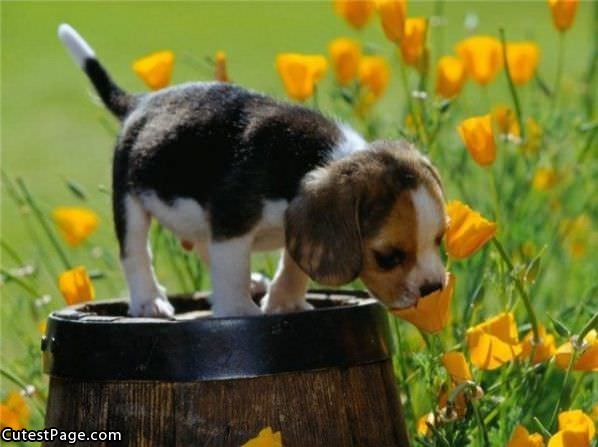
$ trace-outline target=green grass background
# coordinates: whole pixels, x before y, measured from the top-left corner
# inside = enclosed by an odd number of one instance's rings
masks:
[[[132,60],[155,50],[170,49],[177,54],[172,83],[211,79],[213,73],[201,62],[220,48],[228,53],[230,78],[241,85],[283,98],[285,94],[273,64],[277,53],[289,51],[327,54],[328,41],[339,36],[355,37],[393,61],[392,81],[384,98],[373,110],[385,137],[396,137],[407,107],[391,45],[385,40],[376,16],[362,32],[355,31],[333,13],[332,2],[50,2],[3,1],[1,7],[1,165],[6,174],[23,177],[45,213],[60,205],[83,205],[93,207],[101,216],[101,227],[84,246],[68,251],[74,262],[85,262],[89,268],[103,270],[106,278],[95,282],[98,299],[123,295],[124,282],[116,261],[116,240],[113,234],[109,196],[100,186],[109,188],[115,122],[98,102],[84,74],[76,67],[56,37],[56,27],[62,22],[70,23],[88,40],[117,82],[128,91],[143,91],[147,89],[131,70]],[[505,27],[509,40],[534,39],[541,47],[540,75],[551,86],[556,72],[558,33],[554,30],[546,2],[501,1],[449,2],[444,2],[445,26],[431,29],[430,43],[435,57],[453,52],[454,44],[469,34],[464,26],[466,14],[476,14],[479,21],[477,32],[498,36],[498,27]],[[566,118],[580,108],[580,80],[588,68],[594,30],[592,2],[581,2],[575,26],[567,33],[560,121],[571,128],[558,129],[561,136],[547,147],[546,153],[563,160],[584,143]],[[596,254],[592,250],[588,261],[569,262],[563,249],[550,252],[559,261],[547,271],[535,304],[543,321],[548,309],[555,315],[563,305],[574,306],[591,284],[595,284]],[[26,375],[25,363],[39,358],[35,322],[23,319],[31,302],[20,289],[6,285],[1,288],[2,359],[18,358],[12,366]],[[438,155],[452,163],[440,163],[449,198],[461,197],[455,184],[462,181],[474,206],[489,215],[490,211],[487,174],[466,158],[453,126],[448,126],[441,135]],[[40,256],[48,256],[58,272],[60,268],[50,247],[31,238],[32,229],[41,238],[40,230],[19,210],[3,185],[1,193],[1,237],[26,261],[37,265]],[[548,199],[533,194],[524,203],[516,221],[499,222],[501,238],[519,243],[531,239],[538,247],[552,239],[555,228],[546,224],[550,211],[546,206]],[[485,113],[496,103],[511,103],[502,71],[494,84],[485,90],[469,82],[458,102],[459,117]],[[526,114],[538,117],[547,115],[546,103],[532,84],[520,89]],[[595,194],[595,180],[569,193],[568,214],[574,215],[585,210],[587,198]],[[320,87],[320,105],[327,114],[338,110],[326,92],[334,85],[330,72]],[[437,2],[409,2],[409,15],[432,16]],[[52,308],[62,305],[53,277],[47,273],[38,281],[53,298]],[[87,192],[88,202],[81,202],[66,189],[65,180],[75,180]],[[498,282],[496,299],[483,302],[487,309],[499,310],[506,300]],[[157,271],[171,292],[181,288],[167,270]],[[89,253],[96,246],[102,247],[110,256],[90,262]],[[463,275],[460,290],[471,289],[474,278]],[[2,268],[17,267],[3,252]],[[259,265],[271,269],[272,258],[262,257]],[[520,197],[505,197],[502,205],[516,204]],[[361,124],[348,115],[346,119],[360,129]],[[29,371],[33,381],[39,372],[36,368]],[[460,269],[464,271],[474,264],[462,263]]]

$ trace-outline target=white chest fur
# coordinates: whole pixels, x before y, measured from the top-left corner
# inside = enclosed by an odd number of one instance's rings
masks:
[[[208,241],[212,232],[210,226],[209,213],[193,199],[183,198],[177,199],[171,203],[164,202],[153,192],[145,192],[139,196],[144,208],[166,228],[171,230],[179,239],[196,242]],[[272,250],[284,246],[284,214],[289,202],[285,200],[264,200],[261,219],[252,231],[254,241],[253,249],[257,251]]]

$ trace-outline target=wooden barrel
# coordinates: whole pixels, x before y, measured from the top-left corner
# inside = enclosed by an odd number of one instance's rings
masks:
[[[51,314],[42,344],[44,369],[51,377],[45,425],[64,431],[121,432],[122,442],[84,442],[78,445],[180,446],[185,447],[215,446],[241,446],[266,427],[281,432],[283,447],[362,447],[407,446],[408,442],[391,363],[391,342],[386,312],[377,302],[358,292],[319,292],[307,295],[316,310],[291,314],[250,317],[211,318],[205,294],[170,298],[178,314],[174,320],[163,320],[126,317],[126,301],[104,301],[71,307]],[[65,445],[55,440],[45,445]]]

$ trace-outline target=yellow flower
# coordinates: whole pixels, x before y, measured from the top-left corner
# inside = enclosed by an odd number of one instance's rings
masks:
[[[486,85],[493,81],[503,64],[501,43],[497,39],[487,36],[474,36],[461,41],[456,47],[456,52],[463,61],[468,75],[481,85]]]
[[[364,90],[372,95],[374,100],[379,98],[385,91],[390,79],[390,70],[388,62],[381,56],[366,56],[361,59],[359,66],[359,80],[360,84]]]
[[[472,376],[468,365],[464,356],[461,352],[448,352],[443,355],[441,360],[443,365],[455,383],[459,384],[463,382],[472,380]]]
[[[579,426],[583,427],[587,431],[588,437],[588,441],[591,441],[595,435],[596,431],[594,423],[589,415],[580,410],[568,410],[560,413],[558,417],[558,424],[559,430],[564,430],[575,426]]]
[[[282,441],[281,432],[273,432],[271,427],[266,427],[260,431],[257,437],[253,438],[241,446],[244,447],[282,447]]]
[[[153,90],[158,90],[165,87],[170,83],[175,56],[173,52],[168,50],[156,52],[142,58],[138,59],[134,62],[132,67],[135,73],[145,82],[147,86]]]
[[[554,25],[559,31],[563,32],[567,30],[572,26],[576,13],[579,1],[577,0],[548,0],[548,2],[552,15]]]
[[[323,77],[327,67],[327,61],[322,55],[308,55],[293,53],[282,53],[277,56],[276,64],[278,72],[283,81],[288,96],[299,101],[304,101],[313,95],[315,86],[319,80]]]
[[[47,326],[47,324],[46,320],[43,320],[38,323],[37,328],[40,334],[45,335]]]
[[[482,323],[467,330],[467,340],[471,361],[477,367],[484,370],[493,370],[512,360],[521,354],[521,347],[519,343],[517,329],[514,317],[512,313],[502,313]]]
[[[549,439],[548,446],[546,447],[588,447],[591,445],[587,439],[587,432],[581,427],[571,427],[565,430],[561,430],[559,431]]]
[[[586,255],[588,246],[593,239],[592,224],[588,215],[584,213],[573,219],[567,219],[563,221],[560,229],[563,234],[568,249],[572,257],[576,259],[581,259]]]
[[[573,366],[573,370],[580,371],[591,371],[598,372],[598,340],[596,330],[591,330],[584,338],[580,355],[578,357]],[[573,347],[571,342],[569,341],[560,346],[556,351],[555,356],[555,362],[558,367],[565,370],[568,368],[571,357],[573,353]]]
[[[99,219],[96,213],[89,209],[80,207],[58,207],[54,209],[52,216],[55,223],[58,227],[62,236],[70,246],[76,246],[83,242],[90,235],[95,231],[99,223]]]
[[[509,73],[515,85],[522,85],[528,82],[534,75],[539,62],[539,50],[537,45],[531,42],[522,42],[518,43],[508,43],[506,48],[507,56],[507,60],[509,68]]]
[[[466,80],[466,74],[464,64],[459,58],[451,56],[444,56],[438,61],[436,74],[436,93],[445,98],[453,98],[460,92]]]
[[[540,338],[539,343],[535,345],[535,354],[532,363],[535,364],[549,360],[556,352],[555,341],[555,337],[552,335],[547,333],[543,325],[540,324],[538,328]],[[522,350],[521,357],[528,358],[531,356],[532,348],[534,347],[533,340],[533,332],[530,331],[524,338],[521,345]]]
[[[371,17],[375,9],[375,2],[372,0],[335,0],[334,3],[335,12],[349,22],[354,28],[359,29],[365,26]]]
[[[429,429],[428,424],[431,418],[432,420],[433,418],[433,413],[429,413],[422,415],[418,420],[416,426],[417,434],[421,436],[425,436],[429,433]]]
[[[407,4],[406,0],[376,0],[376,4],[377,8],[385,35],[391,42],[398,43],[403,36],[405,24]]]
[[[492,118],[496,125],[500,133],[504,135],[511,135],[518,136],[520,135],[520,131],[515,114],[509,107],[501,104],[494,107],[491,114]]]
[[[400,47],[403,59],[406,64],[417,66],[424,51],[427,29],[427,22],[426,18],[420,17],[415,18],[409,18],[405,20],[403,35],[400,41]]]
[[[486,219],[478,213],[462,202],[454,200],[448,203],[446,208],[449,219],[447,231],[445,237],[445,245],[447,253],[451,258],[458,259],[463,259],[468,257],[478,250],[485,244],[495,236],[497,227],[495,223]]]
[[[68,305],[79,303],[92,300],[95,295],[93,285],[85,267],[79,266],[60,274],[58,281],[58,287]]]
[[[554,168],[538,168],[535,173],[533,179],[533,188],[539,191],[547,191],[555,186],[560,180],[560,176]]]
[[[511,439],[507,445],[507,447],[544,447],[544,443],[543,439],[541,435],[537,433],[530,434],[526,428],[519,424],[514,430],[513,435]]]
[[[336,79],[340,85],[345,86],[355,79],[358,73],[360,59],[361,57],[361,48],[359,43],[351,39],[342,37],[333,40],[329,46],[329,50]]]
[[[394,314],[401,318],[410,322],[420,329],[427,332],[433,333],[441,331],[446,325],[450,318],[450,305],[454,292],[455,276],[449,273],[446,287],[439,291],[434,292],[424,297],[420,298],[414,307],[393,311]]]
[[[558,419],[558,425],[559,431],[549,439],[548,447],[589,447],[590,443],[595,435],[595,427],[591,418],[586,414],[579,410],[564,411],[560,413]]]
[[[227,60],[226,53],[222,51],[217,51],[215,57],[215,72],[214,79],[221,82],[231,82],[227,72]]]
[[[543,132],[542,128],[536,120],[531,117],[526,120],[525,126],[526,130],[526,140],[522,147],[523,152],[528,154],[532,154],[537,152],[542,142]]]
[[[8,427],[17,430],[24,429],[29,421],[30,411],[21,392],[13,391],[7,394],[7,398],[0,404],[0,429]]]
[[[472,117],[462,121],[457,128],[460,136],[463,142],[473,158],[479,165],[484,166],[492,165],[496,158],[496,147],[494,138],[494,134],[492,126],[491,115],[487,115]]]

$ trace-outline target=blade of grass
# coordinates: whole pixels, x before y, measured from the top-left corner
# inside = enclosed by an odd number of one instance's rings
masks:
[[[38,221],[56,252],[66,270],[72,269],[72,265],[53,231],[48,224],[46,217],[29,191],[23,179],[19,177],[16,180],[17,185],[21,192],[27,204],[32,210]]]

